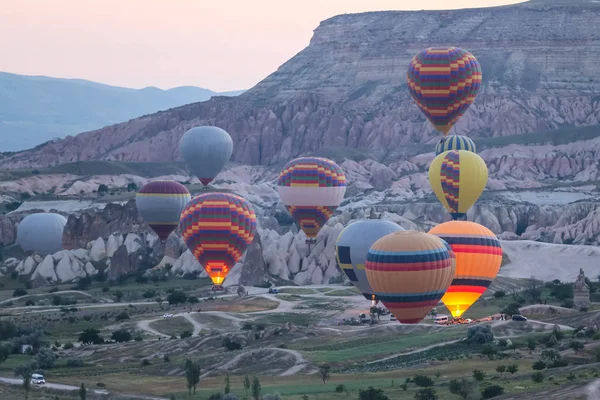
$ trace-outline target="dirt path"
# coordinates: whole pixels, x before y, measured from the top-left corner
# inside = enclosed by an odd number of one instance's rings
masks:
[[[145,331],[154,335],[161,337],[169,338],[169,336],[154,329],[149,326],[153,322],[161,320],[163,318],[154,318],[156,319],[144,320],[138,321],[136,325],[137,328]]]
[[[81,388],[79,386],[75,386],[53,383],[47,383],[43,386],[34,385],[35,388],[39,388],[41,389],[45,388],[68,391],[77,391]],[[120,395],[132,398],[143,400],[169,400],[166,398],[158,397],[142,395],[134,394],[120,394]],[[10,378],[4,377],[0,377],[0,382],[8,384],[17,385],[22,385],[23,382],[22,379]],[[87,389],[96,394],[108,394],[110,393],[106,390]]]
[[[293,350],[277,348],[272,348],[268,347],[268,348],[255,349],[243,352],[237,355],[227,362],[216,368],[206,372],[200,377],[205,377],[209,375],[216,370],[220,371],[224,371],[236,366],[242,358],[248,355],[255,353],[264,351],[281,352],[289,354],[294,356],[296,360],[296,364],[280,374],[279,376],[288,376],[296,374],[307,366],[308,366],[308,361],[304,359],[301,353],[297,351]]]
[[[595,379],[597,380],[592,381],[589,385],[585,387],[585,393],[588,397],[589,400],[593,400],[600,399],[600,379]]]
[[[184,314],[179,314],[174,316],[181,316],[191,323],[193,325],[194,329],[192,336],[198,336],[200,333],[202,329],[202,325],[191,316],[189,312]]]
[[[23,299],[34,297],[45,296],[68,294],[79,294],[88,297],[93,298],[93,296],[83,291],[73,290],[67,290],[65,291],[61,291],[54,293],[48,293],[30,294],[22,296],[10,298],[2,301],[0,301],[0,304],[17,301]],[[25,308],[30,309],[36,307],[46,307],[44,306],[27,306],[25,307],[16,307],[11,309],[18,309]]]
[[[429,350],[438,347],[442,347],[448,345],[455,344],[465,339],[458,339],[456,340],[434,344],[426,347],[411,351],[407,352],[399,353],[380,359],[366,363],[367,364],[372,364],[381,362],[385,361],[401,356],[415,354]]]

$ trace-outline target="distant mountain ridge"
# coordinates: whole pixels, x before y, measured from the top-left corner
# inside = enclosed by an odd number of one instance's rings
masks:
[[[4,139],[0,144],[0,151],[15,151],[33,147],[56,137],[61,138],[82,132],[107,126],[159,111],[207,100],[214,96],[237,96],[244,91],[236,91],[219,93],[199,87],[185,86],[164,90],[154,87],[135,89],[112,86],[80,79],[67,79],[42,76],[29,76],[0,72],[0,136]]]

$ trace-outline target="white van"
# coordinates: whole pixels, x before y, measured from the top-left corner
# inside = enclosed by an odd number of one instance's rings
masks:
[[[434,322],[437,324],[444,324],[448,323],[449,319],[449,317],[445,315],[443,315],[435,317]]]
[[[31,382],[34,384],[44,384],[46,383],[43,375],[37,374],[32,374],[31,378]]]

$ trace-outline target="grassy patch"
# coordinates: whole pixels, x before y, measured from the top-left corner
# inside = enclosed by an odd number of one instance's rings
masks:
[[[182,332],[187,331],[192,332],[194,331],[194,327],[188,320],[183,317],[179,316],[168,319],[163,319],[155,321],[150,324],[150,328],[157,330],[157,331],[166,335],[179,337]]]
[[[319,318],[316,316],[311,314],[289,313],[277,313],[275,314],[266,315],[260,317],[254,321],[257,324],[263,323],[264,324],[283,324],[289,322],[294,324],[298,326],[308,326],[316,321]]]
[[[318,288],[317,290],[322,293],[326,293],[331,291],[334,289],[330,288]]]
[[[1,363],[0,364],[0,370],[5,371],[11,371],[11,373],[4,373],[4,376],[11,377],[12,375],[12,371],[17,367],[21,365],[30,363],[35,358],[32,356],[20,354],[11,354],[8,359]]]
[[[282,288],[284,289],[280,289],[280,293],[292,294],[299,295],[308,295],[315,294],[315,293],[313,289],[305,288]]]
[[[334,290],[326,293],[325,295],[328,296],[333,296],[337,297],[346,296],[355,296],[358,294],[350,290],[343,289],[341,290]]]

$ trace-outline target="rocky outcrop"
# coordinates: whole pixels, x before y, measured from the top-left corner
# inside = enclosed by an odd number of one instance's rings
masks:
[[[470,50],[480,61],[483,71],[483,88],[476,102],[455,127],[453,132],[486,138],[506,136],[573,126],[591,126],[600,122],[600,103],[596,97],[600,89],[596,59],[600,59],[600,17],[593,3],[575,0],[562,5],[539,2],[494,8],[414,12],[392,11],[337,16],[322,22],[315,32],[310,45],[253,88],[237,98],[218,98],[162,112],[47,144],[32,150],[2,157],[0,164],[4,168],[41,167],[63,163],[97,159],[141,162],[178,160],[179,156],[177,144],[184,132],[195,125],[215,124],[229,131],[234,141],[234,160],[243,164],[273,165],[299,155],[335,147],[370,149],[386,153],[406,154],[414,144],[436,142],[438,137],[408,95],[404,78],[407,65],[414,54],[432,44],[459,46]],[[561,159],[558,169],[571,162]],[[382,169],[382,180],[390,176]]]

